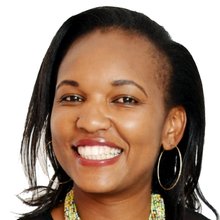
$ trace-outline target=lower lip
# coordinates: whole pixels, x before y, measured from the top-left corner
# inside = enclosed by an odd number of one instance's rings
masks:
[[[75,153],[76,156],[79,163],[80,164],[84,166],[94,166],[92,167],[97,166],[95,167],[102,166],[107,166],[115,164],[119,159],[121,155],[120,153],[119,155],[115,157],[110,159],[100,160],[92,160],[83,158],[79,155]]]

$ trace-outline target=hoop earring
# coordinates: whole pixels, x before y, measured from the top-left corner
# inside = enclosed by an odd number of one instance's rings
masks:
[[[68,183],[72,181],[72,180],[70,177],[69,180],[61,182],[54,180],[51,179],[49,182],[52,186],[53,183],[57,183],[59,185],[63,185]]]
[[[174,182],[169,186],[168,187],[163,185],[161,182],[160,175],[160,167],[161,159],[165,150],[163,150],[160,154],[157,165],[157,176],[159,184],[161,187],[162,188],[167,191],[168,191],[174,188],[177,184],[180,178],[182,171],[182,156],[180,151],[178,147],[176,145],[175,149],[177,150],[179,158],[179,170],[176,180],[174,180]]]

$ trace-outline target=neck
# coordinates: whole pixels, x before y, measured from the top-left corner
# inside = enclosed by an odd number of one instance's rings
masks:
[[[97,220],[117,219],[124,220],[131,220],[135,219],[144,220],[148,219],[150,214],[151,198],[151,190],[146,188],[132,193],[129,189],[129,193],[123,192],[122,193],[108,194],[86,193],[76,186],[74,186],[74,195],[77,208],[79,214],[82,220],[96,219]]]

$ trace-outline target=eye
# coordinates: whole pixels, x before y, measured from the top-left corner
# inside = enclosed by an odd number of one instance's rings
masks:
[[[114,100],[113,102],[116,103],[128,105],[134,105],[139,104],[139,102],[136,98],[129,96],[122,96],[124,97],[120,97]]]
[[[65,103],[79,103],[84,101],[85,99],[85,98],[79,95],[65,95],[60,98],[60,102]]]

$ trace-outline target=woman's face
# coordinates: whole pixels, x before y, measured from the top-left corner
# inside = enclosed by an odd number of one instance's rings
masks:
[[[59,162],[68,175],[72,178],[77,186],[83,190],[89,192],[104,193],[117,192],[127,189],[150,188],[153,170],[162,141],[162,136],[166,113],[164,107],[163,91],[160,87],[156,76],[160,69],[157,51],[149,41],[134,34],[129,34],[122,31],[111,31],[104,32],[95,31],[77,40],[70,48],[63,60],[59,69],[51,120],[52,141],[55,154]]]

